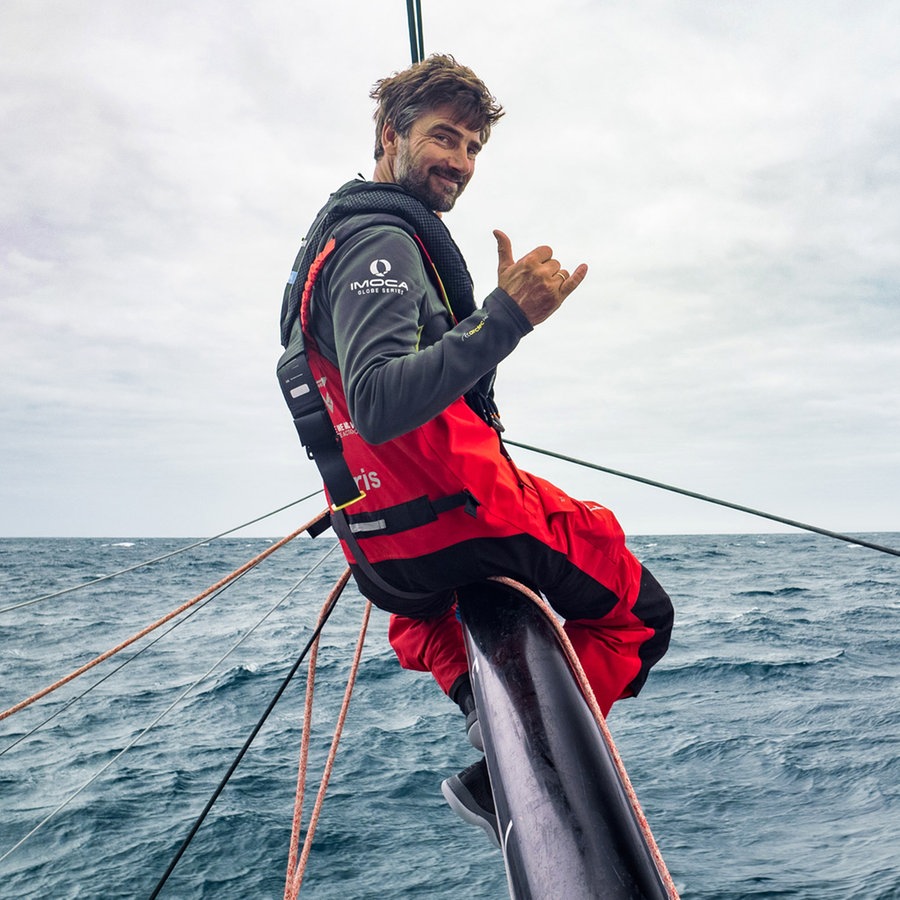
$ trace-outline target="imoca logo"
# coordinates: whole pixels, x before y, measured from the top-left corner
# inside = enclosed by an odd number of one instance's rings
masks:
[[[404,293],[409,288],[405,281],[385,277],[392,269],[391,263],[385,259],[376,259],[371,262],[369,269],[372,277],[362,281],[350,281],[350,289],[360,295],[367,293]]]

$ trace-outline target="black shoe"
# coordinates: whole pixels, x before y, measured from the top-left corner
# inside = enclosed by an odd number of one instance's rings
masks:
[[[499,827],[486,762],[483,758],[458,774],[446,779],[441,786],[442,793],[449,805],[464,821],[482,827],[495,847],[500,847]]]

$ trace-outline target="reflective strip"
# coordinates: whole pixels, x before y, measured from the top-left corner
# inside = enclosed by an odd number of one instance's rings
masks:
[[[356,533],[382,530],[386,528],[386,521],[383,519],[375,521],[354,523],[349,525],[351,532]]]

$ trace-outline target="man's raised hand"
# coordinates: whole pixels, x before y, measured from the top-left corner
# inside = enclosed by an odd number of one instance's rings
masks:
[[[533,326],[546,320],[583,281],[588,271],[587,264],[580,264],[570,275],[553,256],[552,248],[545,246],[539,246],[518,260],[514,259],[510,238],[500,230],[494,230],[498,248],[498,284],[518,305]]]

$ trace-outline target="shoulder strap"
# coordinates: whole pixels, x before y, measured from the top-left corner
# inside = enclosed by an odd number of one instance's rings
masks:
[[[315,462],[331,499],[332,510],[339,510],[362,499],[366,494],[358,486],[348,467],[341,448],[341,442],[328,413],[308,361],[302,316],[307,315],[309,300],[317,277],[336,245],[335,239],[331,238],[313,260],[303,287],[300,314],[291,329],[287,346],[278,363],[276,373],[297,432],[309,458]]]
[[[332,510],[341,509],[362,499],[365,495],[353,478],[341,449],[341,442],[326,409],[308,362],[302,331],[298,325],[294,331],[295,336],[278,362],[277,376],[299,437],[310,459],[314,461],[331,498]]]

